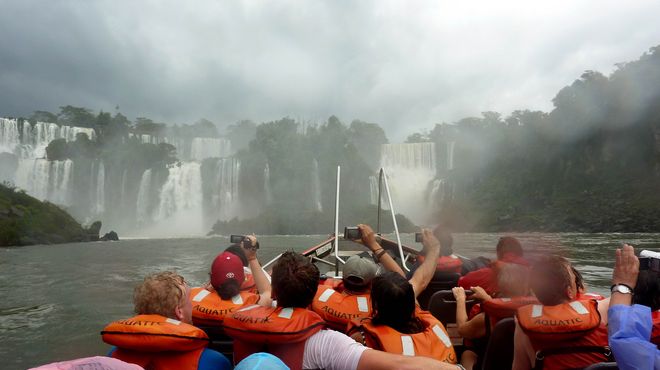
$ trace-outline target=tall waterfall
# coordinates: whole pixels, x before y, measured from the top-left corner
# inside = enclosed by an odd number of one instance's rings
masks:
[[[73,165],[72,160],[56,161],[49,161],[45,159],[20,159],[15,178],[15,184],[37,199],[50,201],[54,203],[67,206],[70,205],[70,191],[69,187],[71,180]]]
[[[216,209],[219,220],[228,220],[235,216],[238,210],[239,190],[240,160],[233,158],[222,158],[218,160],[217,168],[217,172],[215,184],[217,190],[212,197],[212,206]]]
[[[447,142],[447,170],[453,170],[454,168],[454,156],[455,142],[453,141],[449,141],[451,142]]]
[[[431,211],[428,206],[426,192],[430,182],[434,179],[436,174],[435,155],[435,143],[410,143],[406,144],[385,144],[381,146],[381,165],[385,170],[392,195],[395,212],[403,214],[418,224],[426,224]],[[372,200],[377,201],[377,195],[372,195]]]
[[[99,161],[98,164],[98,170],[97,170],[95,186],[96,187],[94,207],[94,213],[97,215],[101,215],[105,210],[105,167],[103,162]]]
[[[315,210],[322,213],[323,207],[322,209],[321,194],[321,188],[319,168],[318,162],[314,157],[313,162],[312,180],[313,188],[313,199]]]
[[[267,162],[264,169],[264,192],[265,196],[266,204],[271,204],[272,202],[272,195],[270,187],[270,170],[269,165]]]
[[[152,170],[147,168],[142,175],[139,187],[137,199],[136,219],[139,224],[143,224],[151,221],[151,217],[150,208],[151,207],[150,200]]]

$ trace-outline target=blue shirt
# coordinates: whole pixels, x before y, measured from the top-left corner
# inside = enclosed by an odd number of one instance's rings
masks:
[[[650,369],[660,370],[660,351],[655,344],[650,342],[650,338],[652,327],[651,311],[649,307],[640,305],[626,306],[628,305],[614,305],[609,308],[608,313],[608,321],[609,343],[615,357],[618,366],[620,370],[626,370],[630,369],[643,370]]]

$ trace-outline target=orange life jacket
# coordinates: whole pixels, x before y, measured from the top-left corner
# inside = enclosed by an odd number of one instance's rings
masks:
[[[425,329],[421,332],[413,334],[403,334],[386,325],[374,325],[371,318],[362,319],[361,321],[355,320],[348,326],[351,333],[358,331],[362,332],[367,346],[376,349],[391,353],[400,354],[408,356],[423,356],[454,364],[457,362],[456,355],[449,336],[443,324],[427,311],[416,310],[416,317],[424,323]]]
[[[594,299],[598,301],[605,299],[605,297],[597,293],[589,293],[591,292],[579,293],[579,291],[575,298],[575,300],[592,300]]]
[[[460,258],[453,254],[448,256],[442,256],[438,257],[436,271],[449,272],[461,273],[462,269],[462,262]],[[423,263],[425,259],[425,256],[420,255],[416,259],[421,263]]]
[[[652,320],[653,324],[651,336],[651,342],[655,344],[657,345],[655,346],[660,346],[660,310],[655,310],[657,311],[652,312]]]
[[[535,368],[552,369],[565,369],[582,368],[594,363],[609,361],[610,352],[608,347],[607,328],[601,321],[601,317],[595,300],[578,300],[554,306],[545,306],[537,304],[520,307],[516,316],[519,324],[529,338],[532,345],[537,354],[537,364]]]
[[[343,280],[338,278],[329,278],[331,277],[320,280],[319,287],[325,287],[325,286],[333,288],[335,291],[339,292],[343,292],[344,289]]]
[[[363,294],[355,295],[349,293],[345,291],[340,293],[328,286],[320,285],[312,303],[312,310],[321,316],[327,323],[329,328],[342,332],[346,332],[348,323],[352,320],[365,318],[371,316],[371,300],[369,292]]]
[[[324,327],[325,323],[319,315],[309,310],[301,308],[276,308],[254,305],[239,309],[230,316],[226,317],[224,321],[224,327],[225,333],[234,338],[234,359],[236,363],[253,353],[260,352],[268,352],[278,357],[293,370],[301,369],[306,339],[319,331]]]
[[[255,283],[254,278],[252,274],[246,272],[245,275],[245,279],[241,285],[240,290],[243,292],[247,292],[255,294],[259,293]]]
[[[243,306],[254,304],[259,301],[259,296],[248,292],[242,292],[228,300],[224,300],[216,293],[200,287],[191,289],[191,298],[193,307],[192,316],[194,325],[211,326],[221,326],[224,319],[227,315],[232,313],[237,309]]]
[[[113,322],[106,326],[101,333],[104,342],[116,346],[116,350],[112,352],[112,357],[127,362],[136,364],[144,368],[164,370],[174,369],[197,370],[200,355],[209,343],[207,335],[200,329],[185,323],[158,315],[139,315],[132,318]]]
[[[505,298],[495,298],[481,303],[481,309],[487,316],[489,320],[491,329],[501,320],[515,316],[517,309],[523,306],[540,303],[534,296],[522,296],[521,297]]]

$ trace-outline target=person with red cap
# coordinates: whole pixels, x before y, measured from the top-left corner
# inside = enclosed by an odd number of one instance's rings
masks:
[[[498,278],[497,273],[499,268],[502,264],[511,263],[526,266],[530,265],[523,257],[523,250],[519,241],[515,237],[505,236],[500,238],[497,244],[496,249],[497,260],[490,263],[489,266],[467,273],[458,280],[458,285],[467,290],[473,287],[482,287],[489,296],[494,296],[499,292],[498,283]]]
[[[270,283],[257,258],[256,237],[248,235],[242,246],[253,274],[254,280],[260,294],[255,294],[248,291],[241,291],[241,286],[245,280],[244,266],[239,256],[227,251],[220,253],[214,260],[211,266],[210,277],[210,282],[205,286],[192,289],[193,321],[194,325],[211,326],[221,326],[225,317],[243,306],[258,304],[268,307],[272,305]]]

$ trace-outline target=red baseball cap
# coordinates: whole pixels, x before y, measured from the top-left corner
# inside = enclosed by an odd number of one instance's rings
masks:
[[[243,264],[240,258],[234,254],[229,252],[223,252],[216,257],[213,262],[211,268],[211,283],[215,290],[228,280],[232,279],[236,280],[239,285],[242,284],[245,279],[244,273]]]

